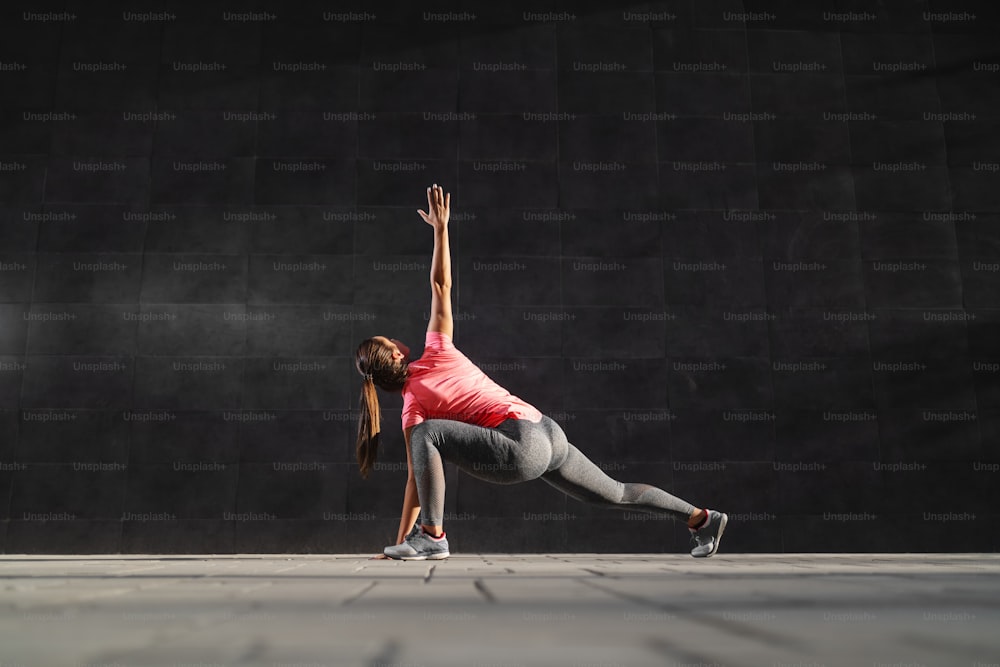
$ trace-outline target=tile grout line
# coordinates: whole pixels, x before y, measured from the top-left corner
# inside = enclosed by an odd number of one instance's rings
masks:
[[[494,604],[498,602],[494,594],[488,589],[483,580],[478,578],[474,580],[474,586],[479,593],[490,603]]]
[[[363,586],[357,593],[353,594],[342,600],[341,605],[347,605],[352,603],[364,595],[375,586],[378,582],[374,581],[370,581],[367,585]]]
[[[651,606],[677,615],[686,617],[690,621],[746,639],[756,641],[763,641],[794,650],[800,651],[808,649],[801,645],[799,641],[793,638],[766,631],[741,623],[686,610],[672,605],[656,602],[640,596],[609,588],[588,579],[578,579],[579,582],[628,601],[647,606]]]

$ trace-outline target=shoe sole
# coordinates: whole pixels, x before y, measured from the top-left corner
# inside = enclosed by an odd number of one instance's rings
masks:
[[[710,557],[717,552],[723,533],[728,521],[728,515],[723,513],[721,516],[720,526],[713,542],[713,550],[704,556],[705,558]]]
[[[403,556],[398,559],[405,560],[436,560],[445,559],[450,556],[450,552],[440,552],[437,553],[426,555]]]

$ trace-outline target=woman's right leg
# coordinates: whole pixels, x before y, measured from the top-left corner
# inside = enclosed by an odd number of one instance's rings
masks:
[[[695,506],[652,485],[635,482],[621,482],[612,478],[573,445],[566,442],[567,453],[559,466],[542,475],[541,479],[579,501],[609,509],[630,510],[665,516],[688,523],[694,513],[700,511]],[[555,422],[550,422],[553,441],[566,439],[561,429]]]

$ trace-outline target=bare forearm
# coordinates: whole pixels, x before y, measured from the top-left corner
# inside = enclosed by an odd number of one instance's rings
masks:
[[[435,184],[427,189],[428,203],[428,213],[418,210],[423,219],[434,229],[434,246],[430,272],[431,294],[431,310],[427,329],[428,333],[439,332],[448,336],[453,335],[453,322],[451,308],[451,286],[452,282],[448,222],[450,218],[450,194],[445,195],[442,189]]]
[[[402,543],[404,539],[411,529],[420,511],[419,499],[414,479],[410,478],[407,482],[405,491],[402,511],[396,544]]]
[[[451,288],[451,267],[448,228],[446,224],[434,229],[434,247],[430,275],[431,285],[446,288]]]

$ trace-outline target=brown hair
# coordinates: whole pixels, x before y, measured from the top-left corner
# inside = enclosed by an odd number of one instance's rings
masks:
[[[367,478],[376,460],[381,428],[380,423],[381,415],[376,386],[386,391],[397,392],[401,390],[408,376],[407,364],[393,359],[391,349],[383,342],[375,338],[368,338],[361,343],[357,349],[355,362],[358,372],[364,377],[360,402],[359,420],[356,447],[356,456],[363,480]]]

